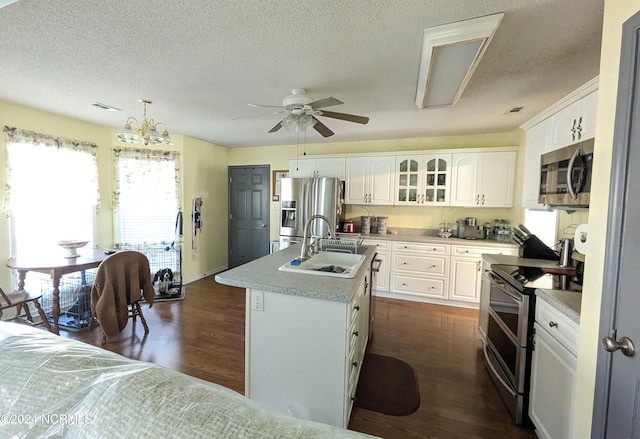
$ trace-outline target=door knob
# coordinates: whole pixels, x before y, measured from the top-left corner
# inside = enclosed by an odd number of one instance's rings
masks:
[[[261,227],[264,228],[266,227],[266,224],[265,223],[261,223]]]
[[[620,349],[624,355],[630,357],[634,356],[635,352],[635,348],[634,344],[630,338],[624,336],[618,341],[610,337],[605,337],[602,339],[602,343],[605,350],[609,352],[614,352]]]

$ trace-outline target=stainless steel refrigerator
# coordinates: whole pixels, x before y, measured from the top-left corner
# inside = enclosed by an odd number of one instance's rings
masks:
[[[310,217],[317,214],[325,216],[329,221],[334,232],[339,231],[340,225],[344,218],[343,209],[343,198],[344,182],[337,178],[321,178],[285,178],[281,179],[280,224],[280,250],[294,243],[302,242],[305,224]],[[323,220],[315,220],[310,230],[310,236],[324,236],[329,234],[329,228]]]

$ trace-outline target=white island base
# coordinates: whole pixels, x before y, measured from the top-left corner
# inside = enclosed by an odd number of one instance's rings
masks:
[[[320,422],[344,428],[348,425],[362,363],[368,340],[370,315],[370,266],[376,250],[372,247],[362,247],[366,258],[355,277],[350,279],[279,271],[278,267],[299,255],[299,244],[217,275],[216,280],[221,283],[246,288],[245,396],[273,410],[299,418]]]

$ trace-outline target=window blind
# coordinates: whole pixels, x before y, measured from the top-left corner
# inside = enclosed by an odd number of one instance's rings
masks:
[[[150,150],[130,149],[114,150],[114,206],[116,214],[116,245],[172,243],[175,239],[175,221],[179,206],[179,178],[178,153]]]

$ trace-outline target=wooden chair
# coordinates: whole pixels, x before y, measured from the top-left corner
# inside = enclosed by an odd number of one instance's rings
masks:
[[[139,302],[143,297],[148,304],[152,306],[155,295],[152,284],[148,258],[141,253],[133,251],[120,251],[108,257],[99,265],[91,294],[91,304],[92,316],[90,322],[90,329],[95,319],[101,324],[103,335],[101,344],[107,343],[107,337],[115,336],[124,329],[129,318],[135,323],[137,317],[139,316],[145,331],[145,338],[149,330]]]
[[[15,317],[11,320],[23,323],[26,323],[24,318],[22,317],[23,311],[27,322],[32,325],[44,324],[49,332],[53,332],[46,315],[42,309],[39,300],[43,296],[40,294],[36,294],[30,293],[24,290],[19,290],[15,292],[7,294],[0,288],[0,320],[2,317],[3,311],[7,309],[15,308]],[[33,303],[41,319],[41,322],[35,322],[32,317],[29,308],[29,302]]]

